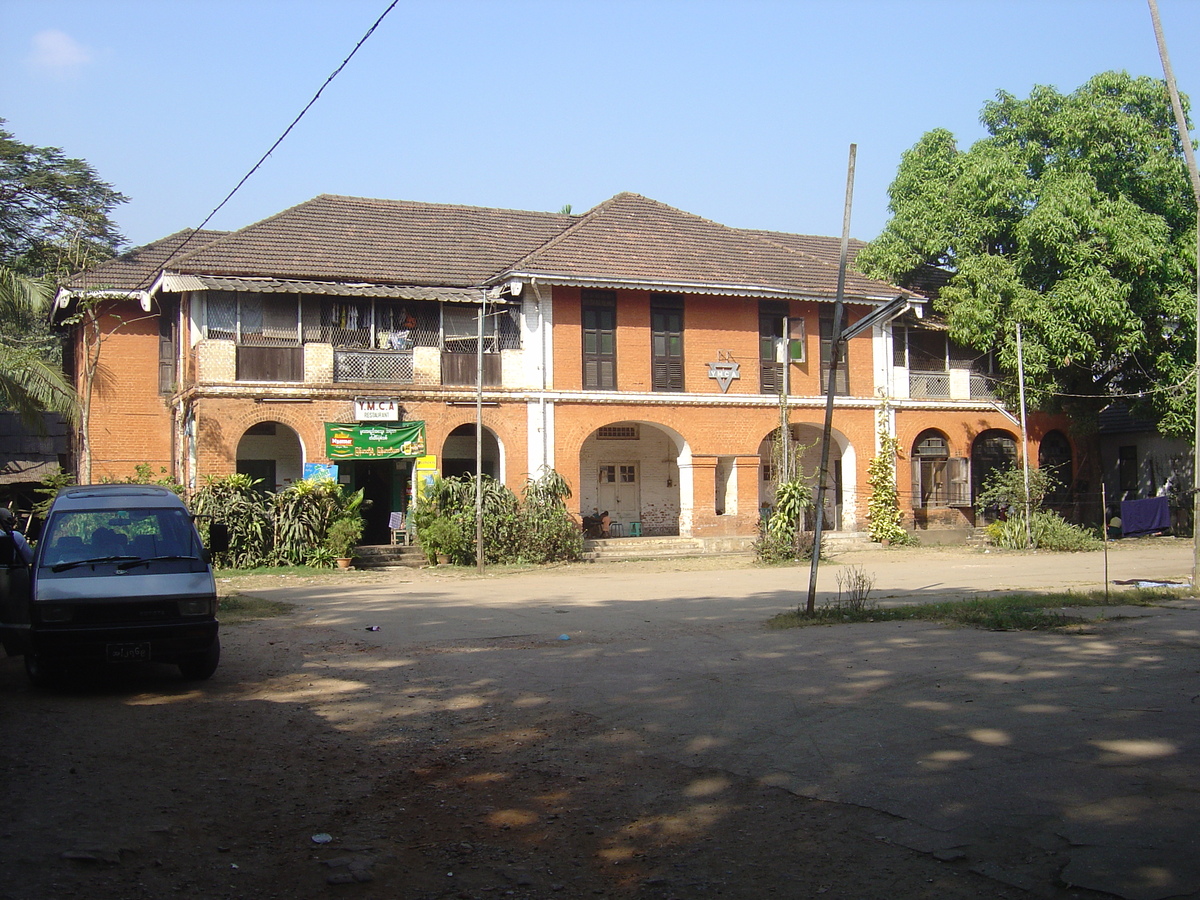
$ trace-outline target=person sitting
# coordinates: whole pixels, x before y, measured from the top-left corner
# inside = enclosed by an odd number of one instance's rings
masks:
[[[611,537],[611,517],[608,510],[601,512],[600,519],[600,536],[603,538],[607,538]]]

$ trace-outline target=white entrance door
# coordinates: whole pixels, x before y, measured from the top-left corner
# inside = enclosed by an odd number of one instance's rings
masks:
[[[599,511],[608,511],[613,523],[620,523],[624,528],[624,533],[628,535],[630,522],[640,521],[640,496],[638,478],[638,468],[636,463],[604,463],[599,466],[597,499]]]

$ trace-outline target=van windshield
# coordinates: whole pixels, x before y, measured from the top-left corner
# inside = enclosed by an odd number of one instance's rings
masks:
[[[183,509],[163,508],[60,511],[52,517],[42,538],[44,549],[40,565],[52,567],[87,561],[198,557],[202,554],[189,517]]]

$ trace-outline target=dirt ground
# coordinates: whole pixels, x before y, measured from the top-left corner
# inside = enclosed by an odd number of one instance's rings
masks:
[[[805,799],[722,771],[696,771],[654,756],[636,738],[578,713],[522,705],[517,697],[493,696],[481,706],[438,702],[438,684],[423,673],[423,662],[447,647],[418,648],[414,665],[400,671],[370,645],[292,615],[225,627],[223,664],[209,683],[186,683],[169,667],[81,674],[62,688],[38,691],[27,686],[20,659],[0,658],[0,724],[5,806],[0,835],[0,897],[9,900],[139,900],[143,898],[655,898],[939,898],[1107,897],[1074,889],[1031,894],[965,869],[951,854],[941,859],[890,843],[882,835],[889,818],[873,810]],[[443,572],[382,571],[291,580],[298,584],[456,577]],[[222,582],[225,592],[287,586],[290,579],[266,576]],[[320,674],[351,666],[357,683],[353,699],[339,699],[337,682]],[[718,568],[748,565],[748,561],[708,558],[688,565]],[[400,695],[409,701],[404,716],[388,715]],[[662,563],[624,563],[661,570]]]

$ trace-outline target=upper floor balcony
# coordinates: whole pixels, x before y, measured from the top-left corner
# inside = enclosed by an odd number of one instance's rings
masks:
[[[201,383],[237,382],[319,384],[390,384],[424,386],[476,386],[480,362],[479,307],[461,303],[332,298],[245,292],[209,291],[200,304],[204,338],[196,343],[196,375]],[[490,387],[519,386],[524,364],[514,312],[508,307],[490,307],[483,324],[483,385]]]

